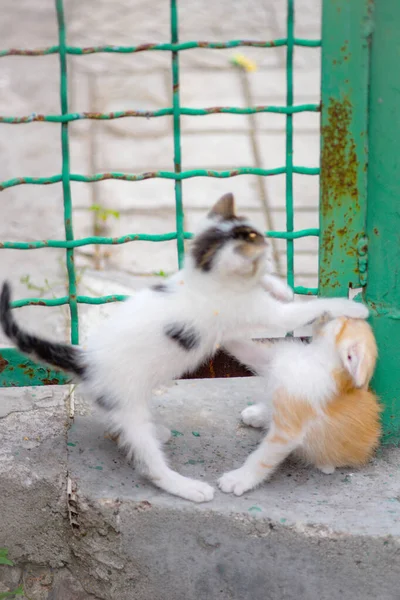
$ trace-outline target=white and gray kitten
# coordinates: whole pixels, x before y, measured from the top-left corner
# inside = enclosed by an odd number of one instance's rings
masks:
[[[315,299],[302,303],[279,301],[291,299],[293,293],[278,278],[266,273],[266,241],[263,233],[242,217],[235,216],[233,195],[227,194],[220,199],[208,214],[190,245],[184,268],[161,284],[141,291],[122,304],[90,339],[86,349],[47,341],[22,331],[14,320],[10,308],[10,286],[5,282],[0,299],[0,320],[4,331],[22,352],[72,373],[84,382],[86,390],[103,411],[108,425],[119,434],[119,442],[135,460],[136,464],[156,486],[170,493],[195,502],[210,501],[215,491],[206,483],[185,477],[169,468],[159,441],[150,408],[151,392],[158,386],[194,370],[213,355],[224,340],[232,339],[232,331],[241,338],[258,328],[277,328],[290,331],[312,321],[323,313],[328,311],[332,316],[367,317],[369,311],[363,306],[345,299]]]

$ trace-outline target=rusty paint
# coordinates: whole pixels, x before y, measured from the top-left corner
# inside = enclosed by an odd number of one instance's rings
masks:
[[[0,355],[0,373],[4,371],[9,364],[9,362]]]
[[[45,378],[41,380],[42,381],[44,385],[59,385],[60,383],[60,381],[56,378],[51,379]]]
[[[326,125],[321,128],[324,142],[321,159],[321,175],[324,181],[324,192],[322,196],[322,211],[333,199],[336,205],[340,205],[343,197],[350,196],[358,206],[357,171],[359,164],[357,159],[355,143],[350,131],[350,127],[352,116],[352,105],[346,96],[341,102],[331,97],[327,110],[328,120]]]

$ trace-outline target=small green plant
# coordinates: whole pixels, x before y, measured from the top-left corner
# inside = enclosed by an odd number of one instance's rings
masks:
[[[105,207],[99,204],[91,204],[93,205],[88,209],[94,213],[93,232],[95,236],[101,236],[105,234],[106,228],[106,224],[109,218],[112,217],[116,219],[120,219],[120,212],[116,210]],[[94,251],[94,267],[96,270],[100,270],[101,258],[102,257],[101,246],[95,244]],[[109,250],[103,250],[103,258],[108,258],[109,254]]]
[[[15,598],[15,596],[20,596],[24,595],[24,591],[22,583],[19,587],[12,591],[6,592],[0,592],[0,600],[4,600],[10,598]]]
[[[164,272],[166,271],[160,270],[161,271],[157,271],[152,274],[155,276],[163,277],[167,278],[168,276],[168,274]]]
[[[24,594],[23,585],[21,584],[18,588],[12,591],[4,592],[0,592],[0,600],[4,600],[8,598],[13,598],[16,596],[20,596]],[[8,557],[8,548],[0,548],[0,565],[14,566],[14,563]]]
[[[112,216],[113,217],[117,219],[121,218],[120,217],[120,212],[116,210],[107,208],[104,207],[99,204],[93,204],[90,208],[89,210],[94,211],[99,220],[106,222],[108,218]]]
[[[38,285],[33,282],[32,281],[29,274],[25,275],[20,278],[20,282],[26,286],[28,290],[31,290],[39,292],[41,296],[52,289],[52,287],[47,278],[44,281],[45,285],[43,286]]]
[[[9,559],[8,558],[8,549],[6,548],[0,548],[0,565],[5,565],[14,566],[14,563]]]

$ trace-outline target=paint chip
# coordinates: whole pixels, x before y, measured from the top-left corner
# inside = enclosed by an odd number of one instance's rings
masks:
[[[177,430],[171,430],[171,433],[173,437],[183,436],[184,434],[181,432]]]

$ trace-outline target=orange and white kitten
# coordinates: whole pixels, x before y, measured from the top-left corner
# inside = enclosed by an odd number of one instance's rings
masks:
[[[374,393],[367,389],[374,370],[377,357],[377,346],[370,326],[363,320],[342,317],[330,320],[325,317],[315,324],[312,342],[308,345],[296,340],[283,340],[274,343],[264,344],[248,341],[235,341],[225,344],[226,349],[239,360],[266,378],[266,402],[248,407],[241,412],[243,422],[254,427],[269,427],[269,431],[259,446],[247,459],[242,467],[224,474],[219,481],[219,486],[224,493],[232,492],[239,496],[268,479],[289,454],[294,453],[327,474],[333,473],[336,467],[357,467],[367,463],[378,445],[381,431],[380,422],[380,406]]]

